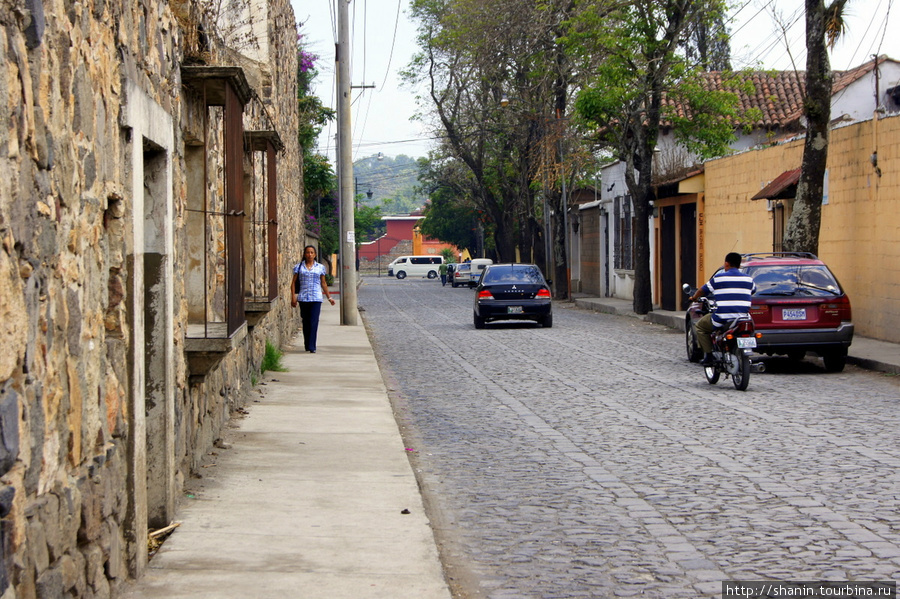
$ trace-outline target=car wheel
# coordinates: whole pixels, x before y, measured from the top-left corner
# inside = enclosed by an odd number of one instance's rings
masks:
[[[473,313],[473,317],[474,325],[476,329],[484,329],[486,322],[484,318],[480,317],[475,313]]]
[[[826,372],[835,373],[843,371],[846,363],[847,353],[846,349],[841,349],[828,351],[822,355]]]
[[[451,284],[453,288],[457,288],[458,286],[458,284],[454,282],[451,283]]]
[[[540,322],[543,328],[550,328],[552,327],[553,321],[552,314],[548,314],[542,318]]]
[[[698,344],[695,331],[689,315],[685,320],[685,339],[687,355],[689,362],[695,363],[700,361],[702,359],[703,353]]]
[[[433,271],[429,271],[427,275],[427,278],[430,279],[435,279],[437,276],[437,272]]]
[[[398,271],[396,275],[397,279],[402,279],[406,278],[407,275],[406,275],[405,271]]]

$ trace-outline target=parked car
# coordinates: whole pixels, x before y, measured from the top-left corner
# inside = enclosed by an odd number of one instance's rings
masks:
[[[811,253],[780,252],[776,253],[756,253],[743,255],[741,270],[752,276],[757,288],[752,300],[751,313],[756,331],[762,335],[757,341],[756,353],[768,355],[785,355],[794,360],[800,360],[810,351],[822,356],[826,371],[839,372],[843,370],[854,333],[850,300],[833,274],[824,263]],[[689,314],[686,318],[686,341],[688,358],[696,362],[702,355],[693,337]]]
[[[461,285],[470,286],[471,282],[471,265],[468,263],[459,263],[454,272],[453,278],[451,279],[452,287],[456,288]]]
[[[473,287],[477,285],[482,273],[487,265],[489,265],[494,262],[490,259],[479,258],[471,260],[471,280],[470,285]]]
[[[484,328],[487,322],[499,320],[533,320],[547,328],[552,327],[552,312],[551,291],[539,268],[532,264],[493,264],[486,266],[476,287],[473,314],[474,326],[478,329]]]

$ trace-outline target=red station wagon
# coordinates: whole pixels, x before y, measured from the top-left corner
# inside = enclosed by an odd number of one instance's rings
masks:
[[[743,254],[741,270],[753,277],[757,290],[752,299],[751,313],[757,333],[762,333],[756,351],[765,355],[782,354],[800,361],[809,350],[822,356],[827,372],[840,372],[845,366],[848,349],[852,341],[854,330],[852,321],[850,300],[829,268],[813,254],[796,252]]]

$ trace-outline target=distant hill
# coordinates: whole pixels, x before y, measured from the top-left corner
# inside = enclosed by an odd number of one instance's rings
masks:
[[[356,193],[362,195],[361,203],[368,206],[382,206],[382,214],[407,214],[424,206],[427,197],[416,193],[415,189],[418,184],[418,160],[402,154],[396,157],[385,156],[379,160],[377,156],[371,156],[354,161],[354,173]],[[372,191],[372,199],[367,198],[368,191]]]

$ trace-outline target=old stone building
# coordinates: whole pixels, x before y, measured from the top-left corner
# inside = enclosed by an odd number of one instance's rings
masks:
[[[286,342],[299,324],[282,298],[303,241],[301,156],[297,141],[297,30],[289,0],[232,0],[214,3],[197,0],[0,0],[0,429],[0,598],[110,597],[124,579],[139,576],[147,562],[147,533],[172,521],[183,484],[212,445],[232,412],[244,403],[268,341],[277,346]]]

